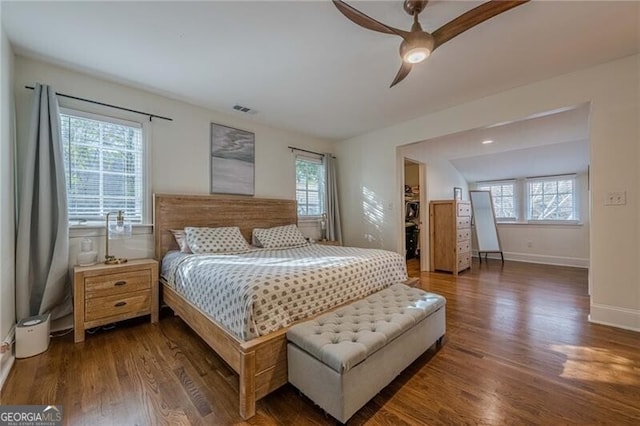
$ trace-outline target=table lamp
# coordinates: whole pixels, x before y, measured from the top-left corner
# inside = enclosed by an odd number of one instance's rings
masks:
[[[124,214],[122,210],[107,212],[106,219],[106,225],[107,233],[106,237],[105,264],[119,264],[128,262],[126,258],[118,258],[109,254],[109,239],[125,239],[131,237],[132,233],[131,223],[124,221]],[[117,214],[115,223],[110,222],[110,215]]]

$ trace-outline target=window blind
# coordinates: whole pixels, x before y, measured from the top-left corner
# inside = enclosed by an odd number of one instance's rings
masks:
[[[104,220],[106,213],[117,210],[123,210],[127,220],[137,224],[143,221],[144,187],[144,148],[142,126],[138,123],[124,122],[119,120],[66,111],[60,114],[67,186],[69,220],[88,221]]]
[[[301,216],[321,216],[324,212],[324,165],[321,158],[298,154],[296,157],[296,196],[298,208],[298,214]]]

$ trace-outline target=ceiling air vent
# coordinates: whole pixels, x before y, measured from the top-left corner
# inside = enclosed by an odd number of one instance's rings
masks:
[[[236,105],[233,106],[233,109],[236,111],[249,114],[256,114],[257,112],[257,111],[247,107],[236,104]]]

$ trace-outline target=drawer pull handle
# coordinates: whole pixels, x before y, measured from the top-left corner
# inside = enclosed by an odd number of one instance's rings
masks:
[[[127,282],[128,281],[120,280],[122,281],[118,281],[113,284],[116,286],[122,286],[126,284]]]
[[[126,305],[128,303],[126,302],[122,301],[117,303],[113,306],[116,307],[121,307]]]

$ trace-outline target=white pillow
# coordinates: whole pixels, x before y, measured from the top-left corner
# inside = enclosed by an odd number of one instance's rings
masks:
[[[299,230],[295,224],[281,226],[265,229],[257,228],[253,229],[252,235],[252,239],[259,247],[268,248],[273,248],[296,247],[308,244],[308,242],[304,236]]]
[[[186,227],[185,230],[187,243],[192,252],[196,254],[215,253],[235,253],[248,251],[250,247],[240,232],[239,227],[198,228],[200,227]]]
[[[184,229],[169,229],[180,248],[180,251],[184,253],[192,253],[187,243],[186,235]]]

